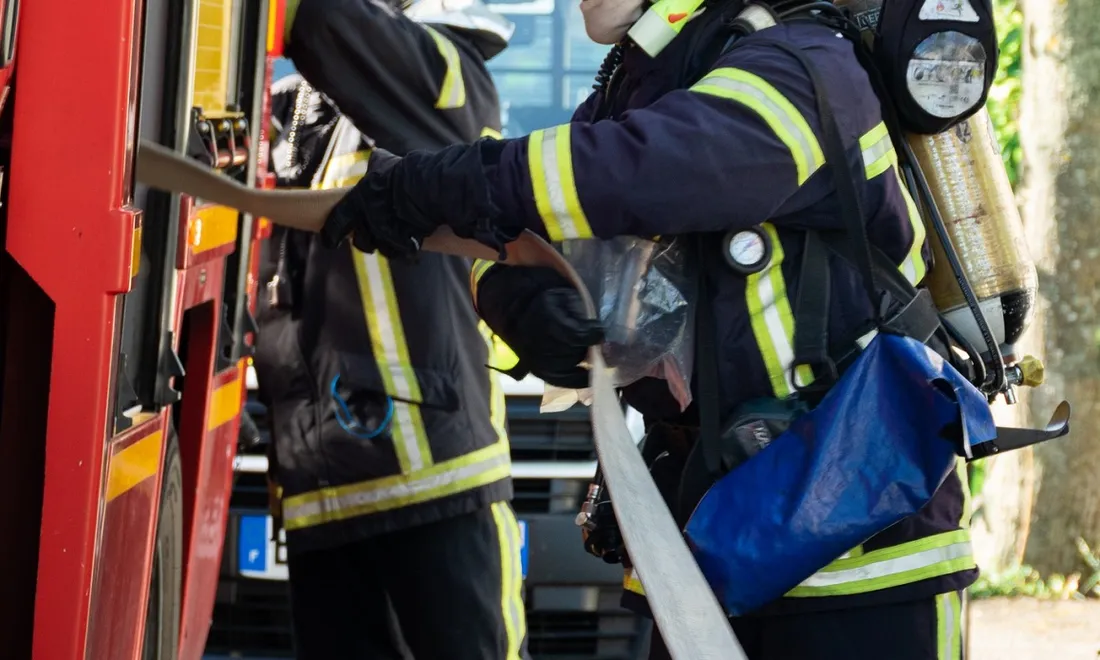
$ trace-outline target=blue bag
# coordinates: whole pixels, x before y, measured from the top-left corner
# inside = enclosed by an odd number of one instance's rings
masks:
[[[688,520],[685,531],[703,574],[730,615],[742,615],[780,597],[837,558],[893,524],[921,510],[955,466],[960,447],[994,440],[998,433],[985,396],[938,354],[914,338],[879,332],[817,407],[796,419],[790,427],[753,458],[733,469],[709,489]]]

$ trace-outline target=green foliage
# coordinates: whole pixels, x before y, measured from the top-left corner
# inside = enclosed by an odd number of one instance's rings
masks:
[[[1022,15],[1017,0],[995,0],[995,13],[1000,44],[1000,52],[997,75],[991,89],[987,106],[1000,143],[1009,178],[1014,187],[1018,181],[1021,151],[1017,121],[1021,89],[1021,59],[1023,35]]]
[[[995,0],[995,15],[1000,45],[998,69],[987,103],[987,108],[1000,144],[1009,179],[1014,188],[1017,184],[1022,153],[1017,122],[1021,90],[1021,60],[1023,29],[1021,13],[1018,0]],[[985,461],[976,461],[967,466],[971,495],[976,498],[981,492],[985,476]]]
[[[1000,573],[990,574],[983,573],[968,591],[971,598],[976,599],[999,597],[1028,597],[1051,600],[1063,600],[1080,599],[1088,597],[1100,598],[1100,559],[1081,538],[1076,538],[1076,546],[1085,564],[1093,574],[1083,579],[1079,572],[1066,576],[1059,574],[1053,574],[1043,579],[1038,572],[1030,566],[1022,565]]]

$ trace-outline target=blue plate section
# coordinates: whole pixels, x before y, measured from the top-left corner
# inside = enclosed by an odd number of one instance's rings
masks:
[[[263,572],[267,570],[269,541],[268,534],[268,516],[242,516],[239,521],[238,552],[238,570],[242,572]]]
[[[521,557],[521,567],[523,580],[524,578],[525,580],[528,572],[528,557],[529,553],[528,528],[525,521],[518,521],[521,538],[521,545],[520,549]]]

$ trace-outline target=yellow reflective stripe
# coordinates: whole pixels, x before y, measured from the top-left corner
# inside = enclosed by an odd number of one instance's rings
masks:
[[[351,153],[333,156],[326,165],[319,187],[325,189],[348,187],[352,186],[367,173],[370,157],[372,153],[371,148]]]
[[[770,223],[763,223],[761,227],[768,235],[772,244],[772,258],[764,270],[746,276],[746,300],[752,329],[776,397],[784,398],[795,392],[790,367],[794,360],[793,340],[794,336],[794,319],[782,270],[784,252],[775,227]],[[813,378],[809,367],[802,365],[797,372],[798,384],[807,385],[813,382]]]
[[[476,310],[477,304],[477,288],[480,281],[492,266],[496,262],[479,259],[475,259],[471,267],[469,284],[471,296],[473,302]]]
[[[973,555],[968,531],[960,529],[931,536],[877,550],[866,552],[859,556],[836,560],[787,593],[787,597],[806,597],[848,595],[880,590],[975,568],[976,564]]]
[[[891,154],[894,150],[887,127],[884,122],[880,122],[876,127],[861,137],[859,141],[867,180],[871,180],[889,169],[893,161]]]
[[[936,595],[937,650],[937,660],[960,660],[961,656],[962,620],[962,605],[960,596],[958,592],[951,592],[944,594]]]
[[[528,138],[528,163],[537,210],[552,242],[559,242],[567,239],[592,238],[592,231],[580,203],[573,172],[572,157],[570,142],[571,124],[533,131]]]
[[[743,70],[732,68],[722,68],[712,71],[692,87],[692,91],[719,97],[738,102],[757,113],[791,152],[797,170],[797,182],[800,186],[825,163],[821,148],[808,123],[798,110],[776,89],[760,77]]]
[[[926,235],[925,226],[918,210],[900,174],[897,156],[885,122],[881,122],[859,139],[866,179],[869,181],[889,170],[893,171],[905,203],[913,234],[913,240],[906,258],[898,268],[912,285],[917,285],[926,275],[926,266],[921,251]]]
[[[490,385],[490,420],[500,442],[507,442],[506,405],[506,400],[500,381],[500,375],[492,369],[487,369]],[[500,350],[501,345],[510,353],[510,349],[494,335],[488,325],[483,321],[479,321],[478,328],[487,345],[490,363],[499,368],[507,369],[512,367],[501,367],[494,364],[501,355]]]
[[[420,386],[412,367],[388,261],[378,253],[368,254],[360,252],[349,245],[361,294],[364,313],[371,338],[372,350],[387,394],[394,398],[394,423],[391,428],[395,451],[402,473],[409,474],[432,464],[431,452],[418,403],[422,401]]]
[[[388,261],[379,254],[365,254],[349,247],[355,270],[373,354],[387,394],[395,399],[393,421],[390,431],[401,472],[407,474],[431,465],[433,459],[419,408],[416,404],[423,400],[419,383],[412,368]],[[366,173],[370,155],[370,149],[331,157],[326,165],[319,188],[324,189],[354,184]]]
[[[522,571],[520,555],[522,539],[518,523],[509,505],[503,502],[494,502],[490,507],[497,529],[501,555],[502,580],[501,603],[502,614],[505,625],[507,646],[504,660],[520,660],[520,647],[526,632],[526,627],[522,597]]]
[[[915,286],[924,279],[927,267],[921,252],[926,236],[925,225],[918,209],[913,200],[905,183],[902,178],[897,163],[896,156],[891,149],[892,157],[892,167],[901,193],[905,201],[913,235],[913,239],[908,255],[899,268],[909,282]]]
[[[283,502],[284,526],[288,531],[422,503],[487,485],[510,477],[511,469],[508,443],[499,442],[454,459],[439,462],[416,473],[390,476],[368,481],[317,490],[285,498]]]
[[[487,126],[483,128],[481,133],[481,137],[489,137],[493,139],[498,140],[502,139],[502,134],[497,130]]]
[[[461,66],[461,61],[457,49],[452,42],[434,29],[426,25],[424,26],[431,35],[436,43],[438,49],[446,64],[446,69],[441,86],[438,99],[435,105],[436,109],[453,109],[462,107],[466,101],[466,96]]]
[[[632,568],[626,568],[624,571],[623,588],[626,590],[636,594],[644,596],[645,592],[640,580],[636,577]]]
[[[960,457],[957,461],[956,468],[956,472],[959,479],[963,497],[963,503],[959,527],[968,530],[971,524],[972,512],[972,498],[970,490],[966,459]]]

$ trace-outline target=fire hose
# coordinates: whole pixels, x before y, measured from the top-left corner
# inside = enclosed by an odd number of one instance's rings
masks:
[[[745,660],[745,656],[716,597],[711,590],[661,496],[628,429],[613,383],[598,345],[588,352],[593,400],[590,413],[603,480],[616,497],[611,501],[637,576],[645,590],[657,626],[672,657],[679,660]],[[286,227],[318,233],[332,208],[349,189],[311,190],[266,190],[251,188],[216,173],[178,153],[142,139],[138,148],[136,177],[139,182],[162,191],[185,194],[236,209]],[[506,265],[553,267],[578,289],[590,318],[597,315],[591,296],[573,268],[545,241],[528,230],[507,247]],[[426,239],[422,250],[499,262],[499,253],[475,241],[458,238],[445,227]]]

